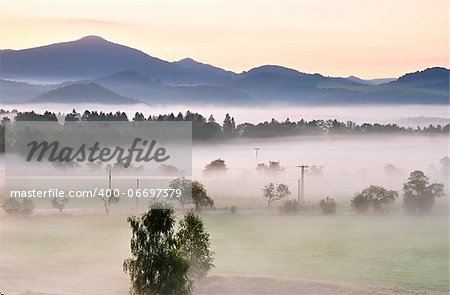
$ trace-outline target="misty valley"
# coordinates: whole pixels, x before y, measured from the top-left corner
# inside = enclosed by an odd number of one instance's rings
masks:
[[[5,37],[12,49],[0,49],[0,295],[167,295],[289,295],[293,294],[332,295],[449,294],[449,151],[450,137],[448,49],[448,42],[436,42],[447,24],[446,5],[437,5],[440,1],[363,1],[294,1],[224,2],[189,4],[159,1],[140,1],[139,5],[92,1],[87,5],[70,1],[5,1]],[[218,61],[234,70],[201,62],[195,59]],[[89,35],[93,29],[108,37]],[[205,10],[220,7],[212,15]],[[431,6],[437,14],[428,15]],[[423,36],[417,42],[409,37]]]
[[[236,123],[234,117],[227,114],[223,121],[190,112],[178,114],[145,115],[137,111],[130,118],[122,111],[107,113],[92,111],[78,112],[74,110],[67,113],[4,112],[3,125],[31,121],[47,122],[68,130],[74,124],[88,124],[92,122],[159,122],[188,121],[192,126],[192,175],[181,176],[179,167],[169,159],[157,168],[158,173],[169,177],[171,188],[183,193],[185,181],[192,197],[198,189],[207,200],[185,199],[168,200],[178,221],[192,208],[203,219],[214,254],[214,264],[207,278],[195,280],[194,294],[212,294],[219,288],[226,294],[264,292],[269,289],[274,294],[293,294],[305,292],[316,294],[408,294],[418,291],[427,294],[443,294],[448,286],[448,260],[441,258],[447,255],[448,222],[448,174],[450,162],[448,156],[449,126],[404,127],[393,124],[368,124],[330,120],[273,121],[252,124]],[[0,278],[1,286],[12,292],[37,292],[99,294],[126,294],[130,285],[121,265],[129,256],[130,231],[125,218],[142,214],[156,202],[144,190],[155,186],[154,181],[138,174],[121,180],[121,175],[135,166],[128,167],[119,160],[107,161],[92,161],[92,165],[49,165],[61,184],[70,177],[71,169],[94,169],[99,177],[96,186],[108,190],[108,171],[112,190],[133,189],[133,197],[117,195],[115,199],[99,196],[88,202],[62,197],[58,201],[34,200],[34,204],[6,202],[1,213],[2,255],[2,268],[16,271],[7,273]],[[410,199],[409,187],[415,187],[415,181],[424,181],[429,189],[423,192],[433,198],[430,206]],[[17,273],[29,277],[26,287],[17,289]],[[92,186],[86,182],[70,185],[71,189],[88,189]],[[300,165],[306,166],[303,176]]]

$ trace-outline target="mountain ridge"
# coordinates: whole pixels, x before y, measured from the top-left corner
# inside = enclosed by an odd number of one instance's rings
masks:
[[[92,35],[73,41],[63,42],[20,50],[0,50],[0,94],[4,100],[20,101],[38,97],[57,87],[79,84],[94,83],[124,98],[131,97],[149,103],[216,103],[259,104],[278,102],[300,104],[352,104],[357,103],[448,104],[448,92],[449,70],[442,67],[435,67],[405,74],[393,81],[380,79],[366,80],[355,77],[329,77],[316,73],[308,73],[278,65],[262,65],[240,73],[225,70],[215,66],[188,58],[173,62],[165,61],[134,48],[111,42],[97,36]],[[32,80],[43,81],[56,78],[63,84],[49,85],[15,84],[8,80]],[[100,90],[92,87],[82,93],[88,97],[95,98],[94,94],[102,94]],[[110,94],[112,101],[122,101]]]

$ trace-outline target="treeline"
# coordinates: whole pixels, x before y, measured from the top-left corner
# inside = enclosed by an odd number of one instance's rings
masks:
[[[237,138],[258,138],[287,136],[310,135],[345,134],[416,133],[426,134],[441,133],[450,133],[450,123],[444,126],[438,125],[432,125],[423,128],[419,127],[414,128],[408,127],[402,127],[396,124],[365,123],[360,125],[352,121],[342,122],[335,119],[325,120],[312,120],[308,121],[303,119],[294,123],[288,119],[280,122],[274,119],[257,124],[245,123],[236,125],[234,118],[227,114],[221,124],[217,122],[213,115],[207,118],[200,114],[187,111],[184,115],[181,112],[176,115],[174,113],[145,117],[141,112],[136,112],[133,118],[129,118],[125,112],[107,113],[87,110],[81,114],[74,110],[68,114],[57,114],[47,111],[43,114],[39,114],[34,112],[18,112],[15,117],[15,121],[57,121],[61,122],[74,121],[188,121],[192,122],[193,140],[213,140]],[[9,120],[6,116],[1,122]]]

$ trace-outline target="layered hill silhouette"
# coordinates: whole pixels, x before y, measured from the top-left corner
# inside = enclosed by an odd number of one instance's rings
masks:
[[[397,79],[385,79],[365,80],[352,76],[347,78],[329,77],[318,74],[311,74],[276,65],[265,65],[240,73],[229,71],[188,58],[173,62],[164,61],[136,49],[110,42],[98,36],[89,36],[78,40],[22,50],[0,50],[0,93],[2,101],[21,102],[32,100],[69,102],[82,101],[117,104],[122,103],[134,103],[138,100],[148,103],[172,103],[261,104],[273,103],[310,104],[449,104],[449,70],[441,67],[430,68],[412,73],[408,73]],[[40,81],[31,83],[25,83],[16,81]]]
[[[78,83],[80,84],[75,84],[59,87],[57,89],[46,92],[32,101],[41,102],[75,103],[88,102],[106,104],[135,104],[140,102],[134,99],[127,98],[116,93],[95,83]]]

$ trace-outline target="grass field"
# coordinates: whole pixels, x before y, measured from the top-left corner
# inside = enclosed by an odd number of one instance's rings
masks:
[[[283,216],[275,213],[267,214],[249,214],[241,212],[236,215],[212,213],[203,215],[208,230],[211,234],[212,247],[216,254],[213,275],[254,276],[265,276],[386,287],[397,287],[411,290],[436,291],[444,294],[448,291],[449,281],[448,220],[447,215],[414,217],[402,216],[363,216],[347,215],[325,216],[318,215],[296,216]],[[128,289],[128,278],[122,271],[122,261],[129,256],[129,243],[130,231],[124,215],[107,216],[37,216],[29,218],[9,218],[2,215],[0,226],[0,285],[4,293],[11,294],[30,291],[60,294],[126,294]]]

